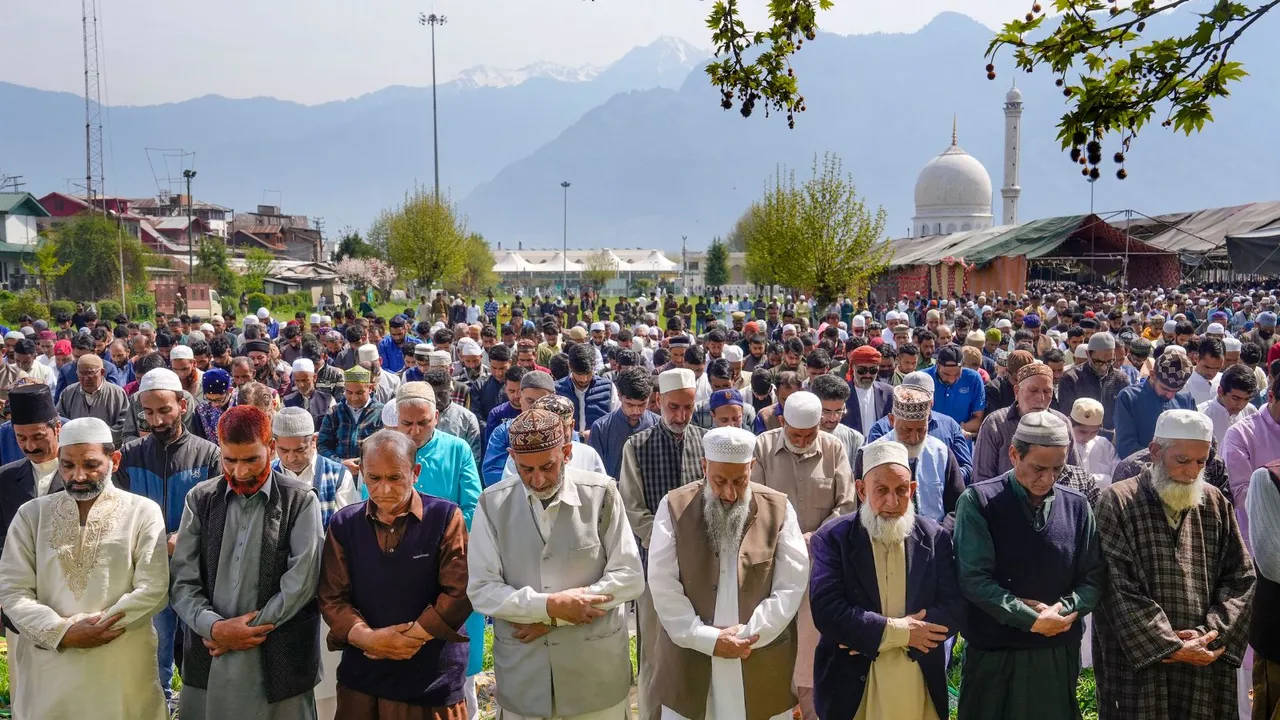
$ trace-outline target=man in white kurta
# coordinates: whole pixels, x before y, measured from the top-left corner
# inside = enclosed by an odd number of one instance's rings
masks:
[[[9,652],[15,717],[33,720],[82,718],[163,719],[168,715],[155,670],[157,637],[150,618],[166,605],[168,585],[167,538],[159,506],[150,499],[114,488],[110,479],[121,457],[113,448],[111,429],[98,418],[83,418],[70,421],[61,429],[60,468],[67,491],[39,497],[21,507],[10,527],[0,565],[0,603],[19,633]]]
[[[710,656],[710,681],[706,702],[706,720],[739,720],[748,716],[742,660],[776,642],[786,631],[794,635],[793,622],[808,583],[809,563],[807,548],[793,508],[780,493],[749,482],[756,443],[754,435],[740,428],[724,427],[709,431],[703,440],[705,481],[669,493],[660,503],[655,517],[649,555],[649,587],[663,630],[675,646]],[[673,494],[696,492],[700,495],[691,502],[704,506],[708,533],[718,536],[718,577],[714,578],[715,604],[713,622],[705,623],[686,594],[685,582],[697,579],[683,576],[675,534],[680,520],[674,519],[670,502]],[[749,524],[746,519],[761,495],[778,495],[785,506],[785,515],[777,531],[770,594],[753,609],[747,622],[741,623],[739,571],[740,547]],[[778,668],[782,691],[788,691],[793,667]],[[664,703],[659,716],[664,720],[682,720],[683,716]],[[655,694],[663,697],[662,677],[655,677]],[[792,717],[790,707],[772,716],[776,719]],[[714,542],[708,537],[697,538],[710,548]],[[661,640],[659,642],[659,666],[664,662]]]
[[[1076,457],[1080,467],[1091,475],[1100,489],[1110,484],[1114,470],[1119,461],[1113,445],[1108,439],[1100,435],[1104,413],[1104,407],[1099,401],[1092,398],[1082,397],[1076,399],[1070,411],[1072,426],[1072,439]]]
[[[1218,376],[1214,388],[1214,398],[1198,403],[1197,410],[1212,420],[1214,440],[1221,449],[1227,431],[1238,422],[1258,412],[1258,408],[1252,405],[1250,401],[1258,390],[1257,378],[1249,367],[1242,365],[1236,365],[1228,368]]]

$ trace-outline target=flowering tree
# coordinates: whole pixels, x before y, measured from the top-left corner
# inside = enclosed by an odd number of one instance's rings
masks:
[[[395,268],[389,264],[377,258],[355,258],[347,257],[335,264],[335,269],[340,277],[353,284],[359,289],[370,287],[381,293],[383,297],[389,297],[391,290],[397,279],[397,274]]]

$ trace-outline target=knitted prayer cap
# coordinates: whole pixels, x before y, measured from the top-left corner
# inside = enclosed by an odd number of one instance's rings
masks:
[[[1190,360],[1184,353],[1172,352],[1164,352],[1156,362],[1156,379],[1165,387],[1175,391],[1180,391],[1186,384],[1193,370],[1193,366]]]
[[[292,438],[303,437],[308,437],[315,434],[314,420],[309,411],[299,407],[285,407],[275,413],[272,419],[272,427],[273,433],[277,438],[282,437]]]
[[[1052,369],[1042,362],[1036,361],[1026,365],[1017,371],[1016,381],[1020,383],[1036,375],[1042,375],[1052,379]]]
[[[1069,445],[1071,441],[1069,431],[1066,423],[1049,411],[1036,411],[1022,416],[1014,433],[1014,439],[1034,445],[1064,447]]]
[[[928,420],[933,402],[932,394],[921,387],[904,384],[894,387],[892,412],[895,419],[910,422]]]
[[[1070,416],[1072,420],[1079,424],[1091,426],[1101,426],[1105,409],[1097,399],[1083,397],[1075,400],[1071,410]]]
[[[560,416],[548,410],[533,409],[519,415],[511,424],[509,430],[509,446],[518,454],[536,453],[564,446],[565,442],[564,424]]]
[[[534,409],[550,411],[556,414],[564,421],[572,421],[574,414],[574,403],[563,396],[556,394],[539,397],[534,403]]]

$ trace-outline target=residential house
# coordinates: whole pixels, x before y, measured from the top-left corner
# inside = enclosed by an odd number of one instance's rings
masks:
[[[255,247],[267,250],[283,259],[311,262],[321,261],[323,248],[320,230],[311,228],[307,216],[284,215],[278,206],[259,205],[257,212],[236,214],[230,229],[230,245],[243,251]]]
[[[186,218],[188,214],[203,221],[210,234],[224,239],[228,237],[228,221],[232,214],[231,209],[211,203],[192,199],[188,204],[188,196],[184,194],[165,194],[159,197],[130,200],[131,210],[140,215],[155,218]]]
[[[94,199],[92,207],[96,212],[105,212],[128,234],[139,241],[151,252],[162,255],[176,256],[185,260],[189,250],[184,236],[171,238],[160,233],[154,224],[155,218],[135,212],[133,205],[136,201],[125,198],[101,197]],[[48,211],[49,217],[42,221],[41,229],[56,225],[89,212],[91,206],[89,201],[81,196],[58,192],[51,192],[39,200]]]
[[[31,280],[22,267],[22,260],[31,256],[38,241],[39,219],[49,217],[49,212],[29,193],[23,192],[0,193],[0,287],[11,290],[19,290],[29,285]]]

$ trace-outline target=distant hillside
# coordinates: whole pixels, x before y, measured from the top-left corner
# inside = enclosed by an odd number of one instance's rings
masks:
[[[511,247],[560,246],[562,229],[561,180],[569,180],[569,245],[679,248],[683,234],[694,248],[727,231],[780,163],[807,174],[815,152],[838,151],[870,203],[886,207],[893,236],[906,236],[913,211],[913,185],[922,166],[949,145],[953,112],[958,117],[960,146],[983,162],[992,176],[996,218],[1000,215],[1005,94],[1015,77],[1006,61],[996,82],[986,80],[982,55],[992,31],[964,16],[945,12],[915,34],[818,37],[797,56],[796,69],[808,108],[792,132],[780,120],[722,111],[702,71],[694,71],[680,90],[656,89],[619,95],[590,112],[554,140],[474,190],[462,203],[475,228]],[[1097,210],[1131,208],[1151,213],[1280,198],[1280,149],[1274,139],[1274,118],[1280,115],[1280,34],[1278,22],[1260,23],[1234,54],[1254,74],[1216,107],[1217,122],[1190,139],[1153,126],[1130,152],[1129,179],[1121,183],[1110,170],[1095,186]],[[1016,75],[1024,96],[1021,219],[1089,211],[1090,189],[1059,149],[1055,128],[1064,101],[1049,76]]]
[[[174,104],[112,108],[103,116],[109,123],[106,175],[108,192],[144,196],[157,192],[145,148],[179,148],[196,152],[196,196],[244,210],[263,201],[263,190],[280,190],[285,211],[326,216],[331,231],[347,223],[366,227],[379,209],[396,201],[415,181],[430,186],[432,179],[431,88],[390,87],[355,99],[310,107],[268,98],[236,99],[208,96]],[[439,88],[441,182],[456,199],[553,138],[588,111],[619,92],[677,86],[707,54],[675,38],[665,38],[635,49],[608,68],[573,70],[545,64],[514,71],[474,68]],[[84,114],[82,97],[66,93],[47,92],[0,82],[0,169],[25,176],[26,188],[38,194],[67,188],[67,177],[84,182]]]

